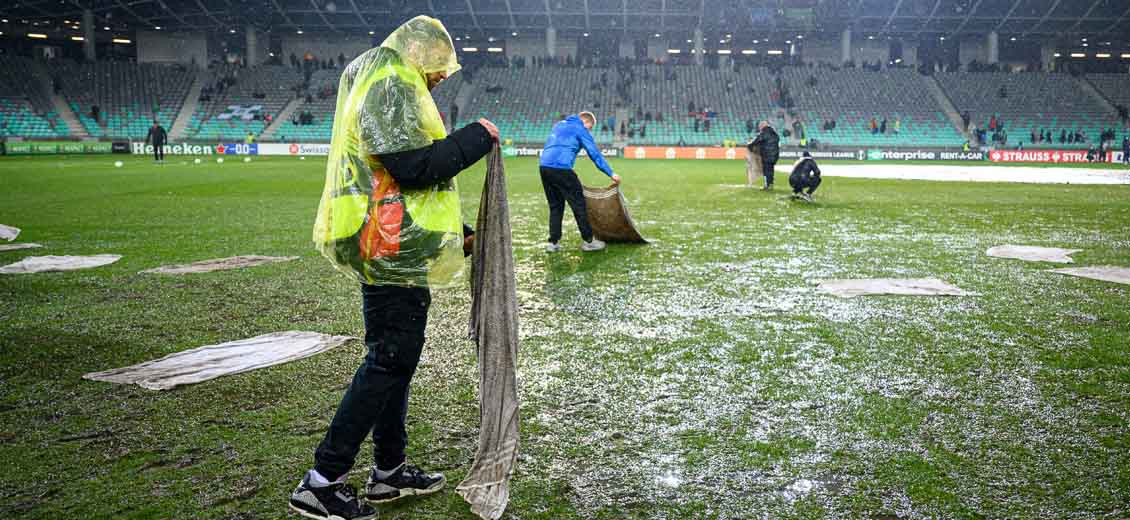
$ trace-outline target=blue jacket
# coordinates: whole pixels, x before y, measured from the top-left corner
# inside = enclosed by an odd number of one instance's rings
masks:
[[[590,132],[585,127],[579,116],[572,115],[554,125],[550,136],[542,151],[539,162],[540,166],[552,168],[569,170],[573,169],[578,152],[582,146],[597,168],[610,177],[613,175],[613,170],[603,157]]]

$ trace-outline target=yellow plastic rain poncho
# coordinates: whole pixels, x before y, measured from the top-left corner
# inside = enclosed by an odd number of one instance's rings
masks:
[[[442,72],[451,75],[459,69],[451,38],[439,20],[420,15],[399,27],[378,47],[365,52],[350,63],[340,78],[335,118],[324,188],[313,232],[314,244],[338,269],[355,275],[366,284],[437,288],[454,285],[461,277],[463,267],[461,210],[454,179],[426,189],[402,190],[375,156],[426,147],[447,136],[442,119],[428,89],[425,74]]]

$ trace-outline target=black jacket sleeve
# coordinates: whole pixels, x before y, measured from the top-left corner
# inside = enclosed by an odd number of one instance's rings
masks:
[[[493,146],[493,139],[484,127],[476,122],[459,129],[443,139],[435,141],[427,147],[395,153],[381,154],[377,156],[381,163],[402,188],[417,189],[438,184],[451,179],[489,153]]]

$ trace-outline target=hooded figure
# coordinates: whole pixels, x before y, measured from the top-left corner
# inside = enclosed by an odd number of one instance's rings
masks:
[[[376,156],[424,148],[447,136],[443,121],[429,91],[426,75],[432,73],[452,74],[460,69],[450,36],[438,20],[420,15],[396,29],[378,48],[370,49],[351,62],[340,79],[325,185],[312,236],[317,248],[339,269],[356,275],[362,283],[411,287],[447,287],[459,280],[463,268],[461,212],[454,179],[418,189],[402,188]]]
[[[371,435],[373,443],[373,464],[364,488],[365,500],[384,503],[408,496],[431,494],[443,488],[446,479],[439,473],[428,473],[407,461],[408,432],[406,422],[410,384],[422,353],[432,288],[449,286],[459,281],[471,232],[462,222],[454,176],[486,155],[498,140],[497,127],[483,118],[448,135],[429,90],[459,68],[450,36],[439,21],[420,15],[398,28],[379,47],[363,53],[347,66],[341,77],[325,185],[312,236],[317,248],[338,268],[360,279],[366,353],[314,455],[314,467],[308,471],[292,494],[288,505],[308,518],[366,520],[376,517],[376,510],[359,500],[354,487],[346,482],[364,440]]]

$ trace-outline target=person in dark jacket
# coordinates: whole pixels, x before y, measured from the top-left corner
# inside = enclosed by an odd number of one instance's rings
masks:
[[[152,142],[155,162],[163,164],[164,156],[163,146],[167,143],[167,131],[155,120],[148,132],[146,139],[146,144]]]
[[[768,121],[762,121],[758,126],[758,136],[747,145],[748,150],[752,152],[756,151],[760,153],[765,181],[765,184],[762,190],[772,190],[773,186],[773,181],[774,169],[779,157],[780,150],[779,143],[779,136]]]
[[[1122,144],[1122,151],[1123,155],[1122,160],[1123,164],[1130,164],[1130,137],[1124,137]]]
[[[562,222],[565,204],[571,208],[583,241],[581,251],[599,251],[605,247],[605,243],[595,238],[587,217],[587,209],[582,185],[573,168],[578,152],[583,148],[596,167],[609,176],[615,185],[619,185],[620,178],[603,157],[590,132],[597,119],[591,112],[581,112],[555,124],[539,158],[539,171],[544,191],[549,207],[549,236],[545,251],[552,253],[560,251],[561,247],[558,243],[562,234]]]
[[[364,439],[372,435],[374,460],[363,494],[367,500],[380,503],[440,491],[446,481],[441,473],[427,473],[406,460],[408,390],[423,349],[432,288],[452,285],[459,271],[441,267],[461,263],[459,248],[465,256],[473,239],[464,224],[459,238],[460,211],[453,178],[489,153],[498,139],[498,128],[484,118],[448,135],[429,91],[460,68],[450,36],[438,20],[419,15],[398,28],[380,46],[361,54],[343,71],[338,106],[357,106],[356,111],[335,114],[340,123],[333,131],[326,187],[314,231],[315,244],[335,266],[361,279],[361,299],[367,352],[314,454],[314,467],[307,471],[289,498],[289,507],[310,519],[367,520],[377,517],[376,509],[360,500],[348,478]]]
[[[821,183],[821,173],[817,164],[808,151],[804,151],[801,158],[795,163],[789,178],[789,183],[793,190],[793,196],[807,201],[812,203],[812,194]]]

